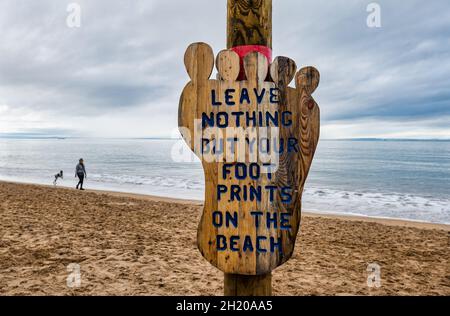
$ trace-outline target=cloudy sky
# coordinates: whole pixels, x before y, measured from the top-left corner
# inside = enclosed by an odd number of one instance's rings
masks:
[[[130,137],[170,137],[177,126],[177,110],[179,96],[188,79],[183,66],[184,50],[192,42],[203,41],[209,43],[216,53],[225,47],[226,39],[226,0],[94,0],[63,1],[59,0],[1,0],[0,5],[0,135],[28,134],[58,136]],[[321,108],[323,138],[376,137],[409,138],[450,138],[450,1],[390,0],[377,1],[381,8],[381,28],[368,28],[367,23],[367,5],[374,1],[358,0],[274,0],[273,21],[274,55],[290,56],[300,66],[313,65],[320,70],[322,81],[314,96]],[[81,6],[81,28],[67,27],[67,7],[73,1]]]

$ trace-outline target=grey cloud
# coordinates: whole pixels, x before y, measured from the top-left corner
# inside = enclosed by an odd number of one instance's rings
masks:
[[[70,29],[65,25],[67,3],[56,0],[3,0],[0,5],[0,104],[41,113],[48,119],[61,121],[84,117],[93,118],[126,111],[129,116],[122,119],[133,121],[132,115],[148,114],[152,109],[161,121],[157,131],[149,128],[148,136],[161,131],[161,126],[167,126],[167,133],[175,127],[177,108],[179,94],[188,79],[182,62],[185,49],[190,42],[203,41],[210,43],[216,52],[225,47],[226,25],[226,0],[214,1],[143,0],[135,1],[77,0],[82,9],[82,28]],[[314,65],[321,71],[321,86],[314,95],[322,110],[323,125],[369,118],[383,120],[416,121],[418,126],[427,124],[427,120],[440,117],[450,117],[450,3],[446,0],[425,2],[417,0],[404,1],[378,0],[382,10],[382,29],[369,29],[366,24],[366,5],[372,1],[356,0],[274,1],[274,54],[292,57],[299,66]]]

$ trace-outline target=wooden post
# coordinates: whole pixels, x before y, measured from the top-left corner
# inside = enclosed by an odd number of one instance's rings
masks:
[[[258,45],[272,48],[272,0],[228,0],[227,37],[227,48],[230,49],[238,46],[253,45]]]
[[[271,281],[272,277],[271,273],[260,276],[249,276],[233,274],[225,274],[224,283],[224,296],[268,296],[272,295],[272,290]]]
[[[184,61],[190,79],[180,96],[178,124],[183,138],[193,151],[202,161],[205,177],[205,201],[202,215],[197,232],[197,246],[203,257],[211,264],[224,272],[224,292],[226,296],[271,296],[271,271],[287,262],[292,257],[301,221],[301,197],[319,139],[320,127],[320,109],[311,95],[317,89],[321,74],[313,67],[303,67],[298,72],[295,62],[287,57],[278,56],[272,61],[271,0],[228,0],[228,50],[223,50],[215,57],[211,46],[205,43],[192,43],[186,50]],[[263,133],[281,145],[275,156],[266,157],[263,153],[264,149],[245,146],[245,141],[255,141]],[[218,73],[217,79],[210,79],[215,63]],[[234,119],[229,119],[230,113],[242,113]],[[289,86],[295,77],[295,88]],[[257,113],[267,121],[255,118]]]
[[[260,46],[260,52],[264,52],[267,58],[271,61],[272,37],[272,0],[228,0],[227,17],[227,48],[235,50],[242,58],[248,51],[248,46]],[[272,277],[271,273],[258,276],[249,276],[224,273],[224,296],[270,296],[272,293]],[[239,47],[245,48],[240,52]]]

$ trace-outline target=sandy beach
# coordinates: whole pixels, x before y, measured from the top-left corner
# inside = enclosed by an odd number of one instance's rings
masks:
[[[199,202],[178,200],[131,194],[94,191],[77,191],[73,189],[0,182],[0,295],[221,295],[223,291],[223,274],[203,259],[196,247],[196,231],[202,208]],[[450,226],[404,221],[304,213],[294,256],[288,263],[273,272],[274,295],[450,295]],[[367,266],[374,263],[381,267],[381,288],[370,288],[367,284]],[[75,288],[67,287],[68,264],[79,264],[81,271],[81,287]]]

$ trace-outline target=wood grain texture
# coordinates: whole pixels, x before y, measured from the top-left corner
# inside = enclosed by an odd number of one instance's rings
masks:
[[[272,0],[228,0],[227,48],[231,48],[244,45],[259,45],[272,48]]]
[[[258,276],[249,276],[233,274],[225,274],[224,281],[224,296],[248,296],[252,297],[259,296],[272,296],[272,288],[271,284],[272,278],[271,272],[267,274]]]
[[[280,155],[280,166],[276,176],[276,184],[279,188],[288,186],[295,188],[292,202],[288,204],[282,203],[278,196],[275,207],[280,213],[285,212],[292,214],[292,230],[281,232],[283,243],[283,252],[278,263],[283,264],[291,257],[294,250],[296,237],[300,228],[301,216],[302,195],[306,179],[308,175],[319,139],[320,131],[320,111],[318,106],[310,95],[317,88],[319,81],[318,71],[311,67],[303,68],[295,75],[296,66],[294,61],[286,57],[277,57],[271,67],[271,75],[275,83],[279,88],[281,93],[280,102],[280,112],[285,111],[290,111],[293,115],[293,125],[289,128],[284,128],[280,130],[280,140],[284,139],[285,143],[290,138],[297,138],[299,141],[299,153],[291,152],[292,153],[285,152]],[[314,80],[306,80],[305,73],[314,73]],[[294,77],[296,77],[296,89],[292,88],[288,86]]]
[[[277,57],[271,66],[261,53],[251,53],[244,58],[244,66],[248,81],[235,81],[239,71],[239,59],[235,52],[226,50],[219,53],[216,60],[220,80],[209,80],[214,63],[214,57],[210,47],[203,43],[194,43],[187,49],[185,57],[186,69],[192,80],[186,86],[180,99],[179,116],[179,127],[185,141],[202,161],[205,177],[205,199],[204,210],[198,230],[198,247],[203,256],[213,265],[230,275],[266,275],[267,281],[271,271],[288,260],[293,252],[301,218],[301,196],[319,138],[320,122],[319,108],[311,96],[318,85],[320,76],[317,70],[312,67],[303,68],[296,74],[295,62],[285,57]],[[224,174],[223,167],[226,163],[236,164],[240,158],[235,155],[242,147],[241,141],[223,149],[223,155],[219,154],[220,144],[217,140],[221,132],[224,139],[236,138],[238,127],[246,130],[246,137],[253,135],[260,136],[265,127],[272,127],[265,120],[261,124],[253,125],[246,122],[238,126],[235,121],[230,119],[227,128],[208,129],[201,125],[202,113],[217,115],[220,112],[230,115],[234,112],[267,113],[280,117],[282,112],[291,112],[292,125],[269,130],[267,137],[275,136],[279,147],[283,141],[285,148],[289,139],[297,139],[296,150],[290,152],[283,150],[276,162],[278,168],[271,178],[266,172],[256,179],[246,178],[237,178],[234,173]],[[268,191],[262,190],[261,199],[233,200],[228,194],[220,200],[217,191],[217,185],[262,188],[273,186],[277,188],[272,200]],[[265,226],[265,217],[260,218],[260,226],[255,226],[255,219],[250,213],[257,211],[274,214],[280,219],[281,214],[290,214],[289,223],[291,230]],[[266,249],[270,248],[269,239],[281,240],[282,250],[276,248],[272,251],[261,252],[242,249],[244,236],[249,236],[255,241],[259,237],[263,238],[261,246]],[[237,213],[239,226],[213,226],[213,215],[215,211]],[[217,250],[218,236],[224,236],[229,243],[233,236],[240,236],[237,252],[231,249]],[[244,162],[248,167],[252,161],[261,166],[266,162],[263,156],[258,153],[255,158],[244,143],[245,152]],[[199,138],[201,134],[210,140],[216,156],[202,154]],[[263,91],[273,91],[279,91],[278,102],[269,102],[269,97],[257,100]],[[288,202],[284,201],[280,189],[285,187],[292,188],[292,199]],[[248,90],[250,102],[239,102],[239,94],[244,90]],[[226,104],[226,93],[231,89],[234,93],[234,104]],[[274,82],[264,81],[269,70]],[[295,76],[296,88],[288,87]],[[263,281],[261,287],[265,287]]]

